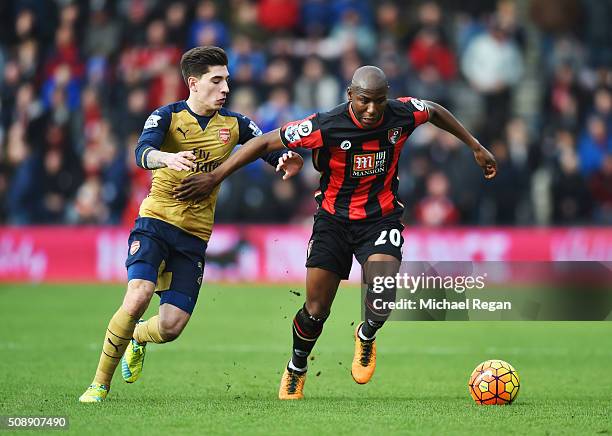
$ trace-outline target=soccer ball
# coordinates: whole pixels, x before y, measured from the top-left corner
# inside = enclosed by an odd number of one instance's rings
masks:
[[[469,390],[472,397],[477,404],[484,405],[494,405],[511,404],[517,397],[520,387],[519,377],[517,371],[507,362],[500,360],[488,360],[478,365],[472,373],[468,383]]]

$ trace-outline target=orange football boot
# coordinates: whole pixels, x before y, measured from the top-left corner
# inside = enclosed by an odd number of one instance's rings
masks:
[[[295,371],[287,367],[286,367],[282,377],[279,392],[279,399],[284,400],[298,400],[304,398],[303,389],[306,377],[306,371],[302,372]]]
[[[369,382],[373,375],[376,367],[376,344],[374,339],[367,341],[362,340],[357,334],[363,323],[362,321],[357,327],[355,331],[355,349],[351,372],[352,376],[356,383],[360,384],[364,384]]]

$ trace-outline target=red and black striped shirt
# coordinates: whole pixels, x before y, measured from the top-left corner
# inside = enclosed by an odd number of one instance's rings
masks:
[[[363,128],[352,112],[349,102],[340,105],[327,112],[314,114],[302,120],[287,123],[280,130],[281,141],[289,148],[299,147],[313,150],[313,162],[317,170],[321,172],[320,189],[315,196],[320,207],[327,212],[339,218],[351,220],[359,220],[383,217],[395,212],[401,213],[403,206],[398,198],[398,163],[401,151],[406,140],[416,127],[428,121],[429,115],[426,107],[422,101],[408,97],[403,97],[396,100],[389,100],[379,124],[369,129]]]

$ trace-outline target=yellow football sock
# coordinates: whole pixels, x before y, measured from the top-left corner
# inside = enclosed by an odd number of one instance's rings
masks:
[[[133,336],[136,341],[142,344],[142,343],[151,342],[160,344],[166,342],[162,337],[160,333],[159,324],[159,315],[155,315],[146,321],[142,323],[137,324]]]
[[[103,384],[109,386],[115,370],[121,359],[129,342],[132,337],[137,320],[134,318],[122,308],[118,308],[120,309],[114,314],[109,323],[104,340],[103,348],[99,363],[96,372],[94,383]]]

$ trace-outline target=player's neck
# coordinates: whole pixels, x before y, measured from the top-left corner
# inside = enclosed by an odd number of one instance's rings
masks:
[[[197,101],[190,96],[186,101],[186,103],[190,110],[197,115],[201,116],[205,116],[209,117],[213,115],[217,111],[213,109],[207,109],[198,105]]]

